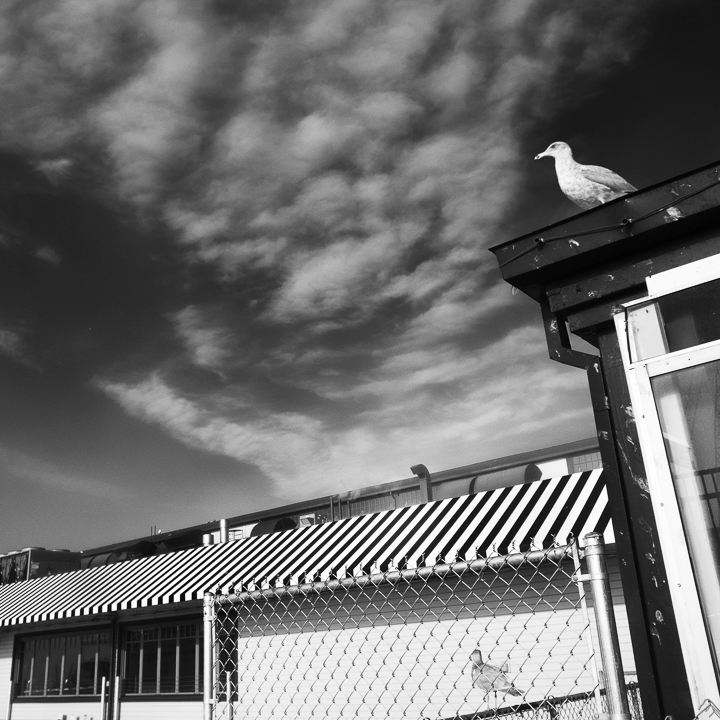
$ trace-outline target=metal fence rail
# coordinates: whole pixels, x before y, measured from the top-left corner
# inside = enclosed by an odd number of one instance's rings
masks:
[[[269,587],[206,597],[206,648],[209,676],[205,694],[206,716],[219,720],[239,718],[484,718],[501,717],[596,718],[607,711],[598,686],[589,620],[577,579],[583,577],[576,545],[545,550],[359,576],[293,586]]]

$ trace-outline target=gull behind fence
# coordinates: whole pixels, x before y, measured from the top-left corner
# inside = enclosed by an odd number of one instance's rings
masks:
[[[612,614],[612,604],[597,596],[603,583],[603,541],[598,535],[583,549],[575,542],[540,550],[411,568],[399,567],[352,577],[336,577],[289,586],[268,586],[205,596],[205,720],[234,720],[238,718],[407,718],[422,719],[539,718],[581,720],[605,717],[639,719],[641,715],[637,686],[624,684],[612,617],[594,619],[585,600],[585,585],[592,586],[592,610]]]

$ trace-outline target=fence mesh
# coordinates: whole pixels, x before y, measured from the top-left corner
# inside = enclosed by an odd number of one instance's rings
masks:
[[[569,545],[550,549],[473,561],[408,569],[288,587],[271,587],[214,597],[212,677],[214,719],[221,720],[240,718],[463,718],[537,718],[591,720],[606,712],[603,694],[599,690],[589,634],[589,621],[573,576],[578,569]],[[635,718],[641,717],[636,697],[630,704]]]

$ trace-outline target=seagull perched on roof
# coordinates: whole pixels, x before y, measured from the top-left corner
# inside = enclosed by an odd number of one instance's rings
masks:
[[[535,160],[545,157],[554,157],[558,181],[561,189],[568,199],[583,209],[589,209],[638,189],[611,170],[600,166],[579,164],[574,160],[571,148],[566,142],[558,141],[550,144],[546,150],[535,156]]]
[[[546,150],[535,156],[535,160],[545,157],[554,157],[555,167],[560,188],[567,198],[584,210],[592,208],[637,190],[637,188],[613,171],[601,166],[580,164],[575,161],[570,146],[561,140],[550,144]],[[667,221],[677,220],[684,216],[679,209],[671,206],[665,209],[665,217]]]
[[[522,692],[516,688],[508,678],[503,670],[488,663],[483,662],[481,650],[477,649],[472,652],[470,658],[473,664],[472,669],[472,679],[475,686],[485,691],[486,695],[491,692],[496,694],[506,695],[523,696]]]

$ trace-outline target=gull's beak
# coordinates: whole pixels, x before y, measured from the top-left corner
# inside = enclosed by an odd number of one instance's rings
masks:
[[[547,156],[545,151],[544,151],[541,153],[537,154],[534,158],[534,160],[537,160]]]

